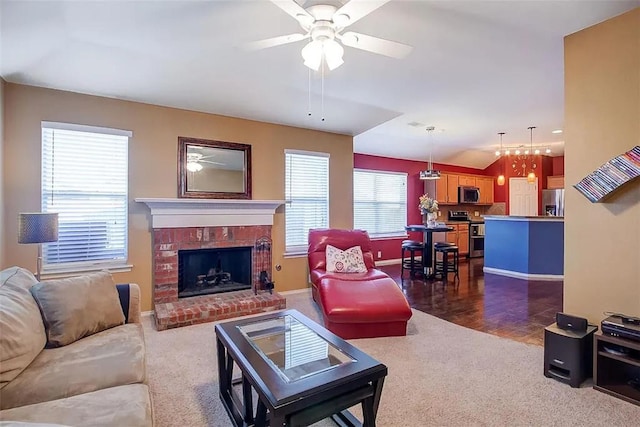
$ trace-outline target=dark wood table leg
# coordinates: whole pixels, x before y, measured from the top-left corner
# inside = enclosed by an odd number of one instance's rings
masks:
[[[255,422],[255,427],[266,427],[267,423],[267,409],[263,402],[260,400],[258,400]]]
[[[219,387],[219,392],[222,394],[231,391],[231,376],[227,374],[227,354],[226,349],[222,343],[218,338],[217,341],[217,351],[218,365]]]
[[[433,245],[432,232],[425,231],[423,234],[423,250],[422,261],[425,279],[430,279],[434,277],[433,266]]]
[[[384,381],[384,377],[372,382],[374,390],[373,396],[367,398],[362,402],[363,420],[362,427],[375,427],[376,423],[375,422],[379,405]]]
[[[252,424],[254,419],[253,414],[253,403],[252,388],[247,378],[243,373],[242,380],[243,397],[244,413],[244,421],[248,424]]]

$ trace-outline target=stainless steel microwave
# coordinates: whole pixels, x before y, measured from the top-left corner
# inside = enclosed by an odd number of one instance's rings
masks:
[[[463,203],[470,204],[479,203],[480,195],[480,191],[478,187],[464,186],[459,186],[459,190],[458,201],[459,203]]]

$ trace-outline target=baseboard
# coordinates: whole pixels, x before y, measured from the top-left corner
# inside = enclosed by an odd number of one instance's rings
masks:
[[[298,293],[309,292],[311,289],[310,284],[309,287],[304,288],[285,291],[278,291],[276,288],[275,290],[281,295],[297,294]]]
[[[532,274],[500,269],[488,267],[483,267],[483,272],[493,274],[516,278],[521,279],[529,280],[548,281],[560,281],[564,280],[564,275],[537,274]]]
[[[375,261],[376,266],[383,266],[401,264],[401,259],[388,259],[386,260],[379,260]],[[421,260],[421,257],[415,257],[416,260]]]
[[[141,312],[141,317],[148,317],[153,315],[154,313],[154,311],[152,310],[150,311],[145,311]]]

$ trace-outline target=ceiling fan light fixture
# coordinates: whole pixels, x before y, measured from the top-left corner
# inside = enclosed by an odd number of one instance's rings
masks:
[[[333,70],[338,67],[344,63],[343,58],[344,53],[344,49],[339,43],[331,39],[324,42],[322,46],[323,51],[326,62],[329,69]]]
[[[315,40],[310,42],[302,49],[301,54],[304,60],[304,65],[316,71],[319,70],[322,59],[322,55],[323,49],[322,42]]]

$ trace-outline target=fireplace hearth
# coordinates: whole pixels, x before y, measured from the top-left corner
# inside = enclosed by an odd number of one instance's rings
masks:
[[[229,248],[178,250],[178,298],[182,298],[210,294],[243,290],[252,288],[252,247],[235,247]]]

